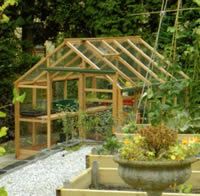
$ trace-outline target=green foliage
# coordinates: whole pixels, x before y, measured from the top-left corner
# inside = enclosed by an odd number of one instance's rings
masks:
[[[79,126],[84,128],[89,137],[92,136],[98,135],[102,137],[104,137],[111,136],[112,132],[112,126],[114,122],[113,123],[112,115],[110,110],[109,110],[102,112],[98,112],[91,115],[85,114],[87,113],[82,113],[79,122]]]
[[[133,121],[130,122],[124,126],[122,128],[123,133],[126,133],[127,134],[136,132],[137,128],[137,126],[135,122]]]
[[[200,149],[199,138],[183,139],[181,143],[177,138],[177,133],[170,129],[162,125],[155,127],[151,126],[144,128],[140,130],[133,136],[125,139],[122,146],[119,151],[121,159],[145,161],[146,160],[185,160],[186,158],[195,156],[200,153]]]
[[[76,116],[72,116],[68,115],[68,112],[75,112],[76,110],[76,109],[68,105],[64,107],[63,106],[59,106],[59,111],[65,113],[66,113],[66,114],[62,116],[62,121],[61,119],[62,125],[62,131],[65,135],[66,137],[66,141],[67,141],[71,138],[73,139],[76,134],[77,129],[78,125],[78,120]]]
[[[24,94],[19,95],[19,93],[15,87],[13,90],[13,102],[12,100],[13,103],[20,102],[18,103],[23,103],[26,96],[26,92],[22,93]]]
[[[191,193],[192,192],[192,188],[193,188],[192,184],[181,184],[183,185],[179,185],[178,188],[179,192],[182,193]]]
[[[4,148],[0,146],[0,156],[3,156],[6,152],[5,148]]]
[[[189,84],[187,80],[176,81],[174,80],[170,80],[158,86],[152,87],[154,88],[149,88],[144,94],[144,95],[143,101],[147,100],[146,101],[152,106],[147,109],[148,115],[149,118],[151,123],[156,125],[162,122],[163,122],[169,127],[183,131],[187,130],[187,122],[185,116],[187,113],[185,110],[186,106],[185,105],[185,100],[183,94],[185,94],[185,90],[188,86]],[[177,99],[177,103],[175,103],[174,99]],[[167,99],[164,102],[163,99]]]
[[[113,136],[108,138],[107,138],[104,144],[103,143],[103,147],[107,152],[108,150],[109,154],[112,154],[117,153],[118,150],[120,146],[120,144],[117,138]]]
[[[149,151],[148,148],[147,144],[144,137],[143,137],[139,135],[136,135],[132,138],[128,138],[123,141],[123,144],[119,151],[121,158],[129,160],[151,160],[155,158],[155,153],[153,151]]]
[[[1,111],[0,112],[0,118],[5,118],[6,117],[6,113]]]
[[[4,187],[1,187],[0,190],[0,195],[3,196],[8,196],[8,194]]]
[[[7,8],[7,7],[16,5],[18,1],[19,0],[4,0],[2,5],[0,7],[0,23],[8,23],[9,22],[9,18],[4,12]]]
[[[4,137],[5,136],[6,136],[8,129],[7,127],[3,126],[4,127],[0,127],[0,138]],[[0,147],[0,156],[3,156],[6,152],[5,148],[1,146]],[[6,116],[6,114],[5,113],[0,111],[1,116],[0,117],[1,118],[5,118]],[[1,192],[1,188],[0,190]]]
[[[1,127],[0,130],[0,138],[5,136],[7,133],[8,128],[4,126],[5,127]]]
[[[193,2],[195,2],[199,7],[200,5],[200,0],[193,0]]]
[[[168,159],[177,160],[183,160],[194,155],[198,151],[200,150],[198,150],[196,145],[193,145],[189,146],[189,147],[184,144],[180,143],[175,144],[177,145],[171,146],[170,147],[168,153],[168,155],[166,155],[170,158]]]
[[[121,146],[121,144],[118,139],[114,136],[112,136],[107,138],[106,139],[104,143],[103,143],[102,147],[98,148],[97,150],[97,154],[103,154],[105,155],[116,154]]]

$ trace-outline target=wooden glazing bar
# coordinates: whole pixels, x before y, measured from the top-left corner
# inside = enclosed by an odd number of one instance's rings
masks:
[[[72,72],[68,73],[68,74],[64,76],[60,76],[53,79],[54,82],[59,81],[72,80],[73,79],[73,75],[72,77],[73,73],[74,72]],[[77,77],[76,75],[75,77]],[[71,76],[72,78],[70,78]]]
[[[47,73],[47,148],[50,149],[51,147],[51,117],[52,101],[52,85],[50,73]],[[50,66],[49,61],[49,59],[47,59],[47,64],[48,68]]]
[[[86,107],[85,100],[85,92],[84,94],[85,90],[84,92],[85,84],[85,79],[84,74],[80,74],[78,88],[79,105],[79,120],[81,117],[80,115],[84,112],[85,112]],[[84,131],[83,127],[79,127],[79,136],[82,140],[83,139],[86,137],[85,133],[85,129]]]
[[[97,89],[97,85],[96,76],[93,76],[92,79],[92,89],[94,89],[96,90]],[[96,97],[96,91],[91,91],[94,92],[94,96]],[[91,90],[91,89],[87,88],[86,90],[85,88],[86,93],[88,89]]]
[[[133,49],[134,49],[138,52],[145,58],[155,67],[160,70],[160,71],[166,75],[175,79],[175,77],[168,72],[162,67],[161,67],[152,59],[147,55],[139,48],[133,43],[128,39],[127,41]]]
[[[116,50],[109,44],[104,40],[101,41],[110,49],[115,53],[117,54],[115,55],[120,55],[120,53]]]
[[[120,56],[119,61],[120,62],[126,66],[130,71],[131,69],[133,73],[140,79],[148,85],[151,85],[151,82],[148,80],[138,72],[137,71],[136,69],[135,69],[128,63],[122,58]]]
[[[81,58],[85,60],[86,64],[87,63],[92,67],[98,70],[100,70],[100,68],[89,59],[83,54],[75,47],[70,42],[66,42],[67,45],[74,50],[77,54],[81,56]],[[106,75],[106,77],[110,80],[108,81],[112,82],[112,78],[110,76]],[[122,88],[118,83],[118,87],[121,89]]]
[[[88,102],[101,102],[102,103],[103,102],[108,103],[112,103],[112,100],[108,99],[103,99],[93,98],[89,99],[89,98],[85,100]]]
[[[152,47],[143,40],[140,38],[139,38],[142,44],[150,50],[158,57],[166,64],[169,66],[171,66],[170,62],[166,61],[164,57],[165,56],[163,56],[159,53]],[[183,76],[183,78],[188,79],[190,78],[184,73],[185,72],[179,71],[179,74]]]
[[[96,49],[96,45],[95,47],[91,42],[87,41],[85,42],[92,48],[94,49],[92,50],[96,50],[99,57],[103,59],[103,60],[107,65],[113,69],[118,72],[121,77],[128,81],[133,85],[135,85],[135,83],[125,74],[120,70],[111,62],[106,58],[101,56],[101,55],[98,54],[98,50],[99,51],[97,47]]]
[[[121,127],[123,122],[123,102],[122,93],[120,89],[118,89],[117,94],[118,92],[117,96],[118,94],[118,118],[117,116],[118,120],[118,124],[117,125]]]
[[[36,64],[23,75],[17,80],[16,79],[15,83],[18,83],[22,80],[29,74],[36,69],[47,60],[47,58],[51,56],[63,47],[65,46],[65,42],[62,43],[56,48],[55,49],[52,53],[48,54],[47,56],[43,58]]]
[[[64,83],[64,88],[63,86],[64,90],[63,88],[64,94],[63,92],[64,97],[62,98],[67,99],[67,80],[65,80]]]
[[[114,42],[117,46],[118,47],[127,55],[136,63],[140,66],[146,71],[153,77],[157,80],[162,83],[165,81],[161,79],[153,72],[145,65],[134,56],[125,48],[119,43],[120,42],[115,41]],[[140,75],[136,75],[135,72],[136,70],[133,71],[131,68],[132,67],[131,65],[130,70],[137,76],[138,76]],[[139,76],[141,77],[141,75]],[[141,79],[143,78],[139,78]]]
[[[68,76],[67,80],[68,79],[69,80],[73,80],[77,79],[78,80],[79,79],[79,75],[71,75],[73,76]]]
[[[137,64],[146,71],[154,78],[160,82],[162,83],[165,81],[161,79],[152,71],[144,64],[140,61],[125,48],[118,42],[115,42],[116,45],[127,55]]]
[[[30,69],[23,75],[18,79],[15,81],[15,84],[17,84],[26,77],[29,75],[27,74],[29,74],[36,69],[42,64],[46,61],[46,58],[41,59],[37,64],[34,65],[36,66],[34,66]]]
[[[39,117],[40,116],[37,117],[33,118],[35,117],[30,118],[32,117],[21,117],[18,119],[22,122],[29,122],[42,123],[46,123],[47,122],[46,119],[39,119],[43,116]]]
[[[56,62],[51,65],[51,67],[55,67],[56,66],[66,58],[71,54],[74,52],[70,49],[66,54],[59,58]]]
[[[50,66],[53,67],[57,65],[61,62],[74,51],[70,50],[65,54],[65,55],[58,59],[55,63]],[[46,72],[44,71],[38,75],[32,82],[33,83],[37,81],[39,79],[41,79],[39,78],[46,74]]]
[[[32,108],[35,109],[37,104],[37,90],[38,89],[34,88],[32,90]],[[36,143],[36,123],[34,122],[32,122],[32,145],[35,145]]]
[[[79,56],[75,56],[75,57],[65,64],[63,67],[67,67],[71,64],[77,61],[80,57]],[[57,71],[59,72],[52,74],[51,78],[52,77],[53,78],[59,74],[61,72]]]
[[[15,112],[14,110],[15,116],[15,151],[16,157],[17,159],[20,155],[20,119],[19,121],[20,117],[20,104],[21,103],[17,102],[15,104]],[[19,90],[17,86],[15,84],[15,88],[19,93]]]
[[[112,112],[114,124],[118,124],[117,114],[118,112],[118,101],[117,97],[118,99],[117,90],[117,85],[116,85],[118,81],[118,74],[115,74],[113,77],[112,92]],[[117,127],[113,125],[112,130],[113,134],[115,131],[115,127]]]
[[[17,88],[26,88],[39,89],[47,89],[47,86],[31,85],[25,85],[21,84],[17,86],[19,87]]]
[[[108,89],[102,89],[90,88],[86,88],[85,91],[88,92],[101,92],[105,93],[103,92],[108,93],[112,93],[112,90]]]

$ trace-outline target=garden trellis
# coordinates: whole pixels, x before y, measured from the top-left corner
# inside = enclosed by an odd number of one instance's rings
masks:
[[[128,36],[126,37],[88,38],[77,38],[65,39],[53,52],[42,59],[15,82],[15,87],[18,92],[26,92],[26,98],[24,102],[15,104],[15,130],[16,152],[17,158],[24,158],[36,153],[43,148],[50,148],[57,141],[56,134],[58,128],[55,123],[65,115],[80,117],[81,113],[84,112],[89,114],[107,110],[111,108],[114,122],[113,131],[114,133],[117,127],[121,125],[123,121],[126,108],[131,105],[137,105],[143,84],[149,86],[160,83],[164,83],[170,79],[178,80],[188,78],[181,70],[176,75],[168,71],[170,64],[165,58],[139,36]],[[73,111],[62,112],[58,108],[59,103],[61,105],[69,105],[75,108]],[[80,127],[78,136],[83,139],[85,138],[85,131]],[[72,85],[74,91],[77,91],[77,96],[71,97]],[[148,78],[145,77],[148,72]],[[71,88],[68,87],[71,82]],[[151,58],[153,53],[154,58]]]

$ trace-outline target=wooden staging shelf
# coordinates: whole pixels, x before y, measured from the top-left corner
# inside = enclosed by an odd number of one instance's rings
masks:
[[[48,116],[46,115],[42,115],[44,116],[32,117],[20,117],[20,121],[27,122],[33,122],[46,123],[47,121]],[[66,115],[70,116],[74,116],[78,115],[79,112],[78,111],[76,112],[61,112],[53,114],[52,113],[50,117],[51,119],[52,120],[56,120],[61,118]],[[99,107],[94,107],[86,109],[86,113],[93,113],[107,110],[108,109],[110,108],[107,106],[97,106]]]

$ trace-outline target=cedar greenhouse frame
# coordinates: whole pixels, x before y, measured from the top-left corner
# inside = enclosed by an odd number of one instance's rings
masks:
[[[37,128],[37,124],[44,124],[46,127],[46,143],[43,147],[51,148],[52,144],[52,125],[53,121],[60,119],[65,115],[76,115],[80,117],[82,112],[93,113],[106,110],[111,106],[113,119],[117,122],[113,128],[114,133],[116,129],[116,126],[122,124],[124,101],[124,91],[131,89],[141,89],[143,84],[150,86],[156,83],[163,83],[170,78],[177,80],[189,77],[180,71],[176,77],[166,70],[170,65],[168,61],[152,47],[148,44],[139,36],[127,36],[125,37],[91,38],[76,38],[66,39],[51,53],[47,55],[17,80],[15,82],[15,88],[19,93],[25,90],[29,91],[30,95],[25,98],[28,99],[32,109],[36,108],[38,104],[38,92],[43,91],[43,97],[46,101],[46,113],[38,116],[30,116],[24,115],[21,111],[25,103],[15,103],[15,134],[16,158],[23,159],[33,154],[37,153],[36,142]],[[62,82],[62,99],[66,100],[68,95],[67,88],[67,83],[71,80],[78,80],[78,107],[77,111],[61,112],[52,113],[53,102],[55,101],[53,84]],[[31,136],[31,146],[24,148],[21,146],[22,138],[22,123],[28,123],[27,128]],[[97,94],[102,93],[112,94],[109,99],[94,98],[90,99],[85,96],[89,93]],[[97,80],[109,82],[111,85],[106,88],[97,88]],[[87,102],[102,103],[94,107],[87,108]],[[79,133],[80,138],[85,138],[85,134],[84,130],[80,128]],[[91,78],[91,86],[87,88],[86,79]]]

